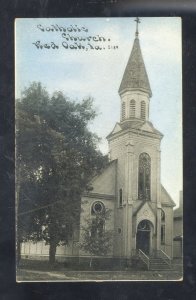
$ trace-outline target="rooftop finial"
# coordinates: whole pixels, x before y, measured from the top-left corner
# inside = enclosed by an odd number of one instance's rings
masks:
[[[138,29],[138,25],[140,22],[139,16],[138,18],[137,16],[135,20],[134,20],[136,23],[136,28],[135,37],[137,38],[139,34]]]

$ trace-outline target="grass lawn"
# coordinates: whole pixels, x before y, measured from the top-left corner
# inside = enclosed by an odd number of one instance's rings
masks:
[[[66,268],[63,263],[58,263],[52,267],[45,261],[23,261],[19,267],[17,271],[17,281],[89,281],[96,280],[94,281],[113,280],[176,280],[182,280],[182,266],[179,262],[174,266],[172,270],[166,271],[157,271],[135,270],[130,268],[121,270],[85,270],[75,269]]]

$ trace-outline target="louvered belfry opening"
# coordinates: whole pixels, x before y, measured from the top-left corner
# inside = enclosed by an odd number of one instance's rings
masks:
[[[141,119],[144,120],[146,119],[146,105],[145,101],[141,101]]]
[[[135,118],[135,114],[136,106],[135,101],[133,98],[130,102],[130,116],[131,118]]]
[[[122,104],[121,117],[122,121],[125,120],[126,116],[126,105],[124,101]]]

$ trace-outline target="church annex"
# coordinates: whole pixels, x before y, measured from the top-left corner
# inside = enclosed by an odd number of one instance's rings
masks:
[[[92,180],[91,184],[93,188],[91,192],[86,192],[82,198],[81,216],[80,221],[81,229],[85,224],[85,219],[93,218],[93,214],[97,213],[106,208],[111,210],[111,215],[110,219],[106,221],[105,230],[113,230],[113,246],[111,250],[110,257],[130,258],[140,251],[146,255],[150,256],[160,252],[162,256],[172,258],[173,254],[173,208],[175,204],[163,186],[160,181],[160,175],[161,155],[160,146],[163,136],[153,125],[149,120],[150,100],[152,93],[147,73],[143,59],[138,36],[138,24],[139,20],[137,17],[136,21],[137,26],[132,50],[126,66],[118,92],[120,97],[121,116],[120,121],[116,123],[113,130],[107,137],[109,148],[110,163],[106,169],[99,175]],[[89,254],[79,249],[79,256],[88,256]],[[82,228],[80,234],[80,241],[82,238]]]

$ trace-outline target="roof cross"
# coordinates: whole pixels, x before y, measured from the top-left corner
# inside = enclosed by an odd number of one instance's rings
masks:
[[[137,38],[139,34],[138,29],[138,24],[141,23],[139,17],[135,17],[137,18],[134,20],[136,23],[136,30],[135,35]]]

